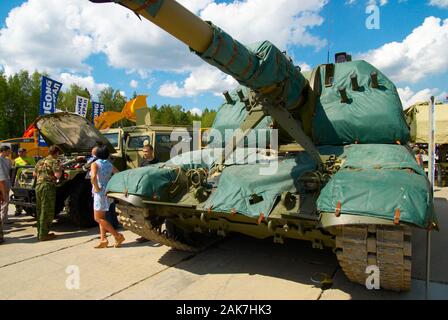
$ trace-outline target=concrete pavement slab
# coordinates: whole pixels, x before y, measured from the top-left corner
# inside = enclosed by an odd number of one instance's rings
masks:
[[[98,229],[94,228],[81,230],[64,222],[58,223],[54,223],[51,228],[51,232],[58,234],[58,238],[54,240],[50,241],[39,242],[36,235],[35,220],[32,216],[22,216],[18,217],[10,217],[9,220],[14,223],[7,225],[4,231],[5,237],[5,242],[0,248],[0,267],[5,266],[36,257],[91,241],[98,237]]]
[[[270,241],[264,241],[242,236],[235,236],[199,254],[192,259],[180,263],[175,266],[112,297],[112,299],[227,299],[231,300],[246,299],[318,299],[323,291],[312,283],[311,278],[316,272],[323,272],[331,276],[336,269],[337,262],[329,251],[314,251],[309,243],[294,241],[283,246],[274,244]],[[162,262],[176,251],[169,251],[162,258]]]
[[[440,231],[431,231],[431,280],[436,282],[448,284],[448,256],[446,248],[448,241],[448,188],[439,189],[441,188],[435,190],[435,208],[439,224]],[[425,280],[426,278],[426,231],[419,229],[414,229],[412,237],[413,253],[413,262],[412,266],[413,270],[412,274],[414,279]]]
[[[0,292],[0,299],[102,299],[156,274],[184,259],[189,254],[179,253],[176,257],[172,256],[164,265],[157,261],[170,249],[147,242],[142,244],[135,242],[136,235],[126,230],[124,233],[128,241],[120,248],[93,249],[94,242],[83,243],[58,251],[39,256],[35,258],[0,268],[0,288],[4,288]],[[73,267],[79,269],[79,289],[68,289],[66,285],[67,279],[71,280],[70,276],[74,274]]]
[[[425,281],[414,279],[412,280],[411,291],[407,292],[396,292],[380,290],[368,290],[364,287],[358,284],[353,283],[349,281],[341,270],[338,271],[333,279],[334,283],[333,288],[324,291],[321,297],[322,300],[347,300],[351,299],[362,300],[425,300]],[[448,285],[446,284],[432,282],[430,285],[430,289],[428,295],[428,299],[441,300],[448,300]]]

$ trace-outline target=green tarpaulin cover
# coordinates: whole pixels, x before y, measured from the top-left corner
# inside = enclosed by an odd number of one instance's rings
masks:
[[[355,61],[335,64],[334,79],[331,87],[325,87],[325,67],[321,67],[321,86],[322,94],[316,103],[312,126],[312,139],[316,145],[347,145],[356,143],[367,144],[394,144],[398,141],[404,143],[410,140],[410,134],[395,85],[379,71],[365,61]],[[232,99],[237,102],[233,105],[225,103],[221,106],[214,122],[213,126],[223,138],[222,140],[215,139],[210,146],[224,146],[230,136],[225,137],[225,129],[238,129],[247,115],[244,103],[240,101],[235,91],[231,93]],[[378,74],[379,88],[375,89],[371,87],[370,73],[375,70]],[[360,88],[357,92],[351,89],[350,75],[356,74]],[[273,119],[267,116],[257,127],[257,129],[269,129]],[[341,98],[338,89],[344,87],[349,98],[349,103],[341,103]],[[245,95],[248,96],[248,88],[241,87]]]
[[[216,67],[225,73],[230,75],[242,85],[256,90],[265,89],[274,85],[287,81],[286,89],[284,93],[287,110],[288,109],[295,107],[306,84],[305,78],[300,71],[300,68],[293,65],[289,58],[284,55],[278,48],[268,41],[259,42],[245,46],[234,39],[224,31],[210,23],[213,29],[213,36],[211,44],[206,51],[198,55],[208,63]]]
[[[362,144],[395,143],[400,140],[403,144],[409,141],[410,136],[408,127],[406,123],[400,99],[395,86],[388,78],[370,64],[364,61],[356,61],[335,64],[333,84],[329,87],[325,87],[325,67],[321,67],[321,87],[322,93],[316,107],[313,123],[313,141],[319,145],[339,145],[352,144],[358,142]],[[379,85],[377,89],[372,88],[370,75],[372,71],[377,71]],[[338,90],[341,87],[345,88],[349,99],[349,103],[342,103],[340,94]],[[350,76],[355,73],[360,88],[356,91],[352,90]]]
[[[396,145],[352,145],[347,147],[343,156],[344,160],[342,167],[322,190],[317,202],[318,210],[325,212],[335,212],[339,202],[342,213],[384,218],[390,220],[394,219],[396,209],[400,209],[400,221],[411,223],[423,227],[428,227],[435,219],[431,191],[428,181],[423,171],[417,164],[413,155],[404,146]]]
[[[275,174],[262,175],[263,170],[267,170],[267,164],[260,164],[236,165],[226,168],[221,175],[216,192],[203,204],[204,208],[210,208],[214,211],[229,213],[234,210],[239,213],[252,217],[257,217],[262,213],[267,217],[270,213],[277,198],[284,191],[296,192],[297,180],[303,173],[314,170],[316,167],[311,157],[305,152],[301,152],[297,156],[287,158],[277,162],[278,168]],[[275,162],[268,165],[274,166]]]
[[[219,109],[212,126],[212,129],[209,134],[208,148],[219,148],[224,147],[232,136],[233,130],[239,129],[244,120],[248,114],[244,103],[240,101],[236,91],[240,88],[247,97],[248,95],[248,89],[244,87],[240,87],[229,93],[235,103],[233,104],[223,103]],[[257,142],[269,144],[270,128],[273,119],[267,115],[256,127],[254,131],[256,138],[246,140],[245,145],[247,147],[256,147]]]
[[[149,166],[125,171],[113,175],[107,186],[107,192],[114,192],[130,194],[142,196],[148,199],[154,199],[166,201],[167,188],[177,179],[177,172],[175,168],[157,164]]]

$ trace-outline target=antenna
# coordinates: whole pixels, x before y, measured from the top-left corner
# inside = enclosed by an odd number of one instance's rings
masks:
[[[327,43],[327,64],[331,63],[330,62],[330,41],[331,23],[331,1],[329,1],[328,8],[329,12],[328,13],[328,22],[327,20],[328,26]]]

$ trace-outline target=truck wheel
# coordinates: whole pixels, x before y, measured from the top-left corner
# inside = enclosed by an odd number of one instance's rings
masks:
[[[24,208],[25,211],[27,215],[34,217],[38,216],[37,215],[36,210],[35,208]]]
[[[92,227],[96,225],[93,215],[93,199],[91,193],[91,185],[89,181],[82,178],[75,180],[67,190],[68,196],[65,201],[65,206],[68,214],[73,224],[81,228],[87,228]]]

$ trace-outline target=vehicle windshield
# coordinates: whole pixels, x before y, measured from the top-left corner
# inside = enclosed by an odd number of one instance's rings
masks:
[[[128,144],[128,148],[131,149],[142,149],[145,144],[151,144],[151,140],[150,136],[144,135],[146,136],[134,136],[130,137]]]
[[[114,148],[118,148],[118,140],[119,138],[118,133],[107,133],[103,134],[110,143]]]

